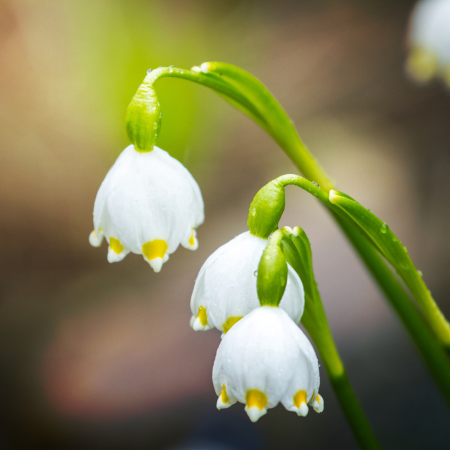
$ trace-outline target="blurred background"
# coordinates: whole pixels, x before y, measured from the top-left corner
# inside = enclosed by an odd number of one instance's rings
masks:
[[[252,425],[240,405],[218,412],[211,377],[220,332],[193,332],[189,326],[191,290],[201,265],[215,249],[246,229],[248,206],[258,189],[280,174],[296,172],[296,168],[264,132],[212,92],[182,80],[164,79],[157,84],[163,115],[162,130],[158,145],[182,161],[198,181],[205,199],[206,222],[198,230],[200,249],[193,253],[180,247],[158,275],[138,256],[131,254],[120,264],[108,264],[105,245],[96,250],[88,244],[95,195],[107,171],[128,142],[124,122],[126,108],[149,67],[172,65],[187,68],[210,60],[226,61],[247,69],[267,85],[290,114],[305,142],[342,189],[387,222],[402,240],[444,312],[450,316],[450,242],[448,238],[450,171],[450,94],[440,82],[418,87],[404,75],[405,35],[413,1],[331,1],[84,0],[0,0],[0,449],[247,449],[353,449],[357,447],[322,368],[321,393],[325,400],[325,413],[301,418],[278,407]],[[332,329],[354,387],[382,445],[386,449],[447,448],[450,439],[449,412],[412,342],[351,248],[323,208],[312,197],[293,187],[287,189],[287,208],[280,225],[302,226],[311,239],[317,278]]]

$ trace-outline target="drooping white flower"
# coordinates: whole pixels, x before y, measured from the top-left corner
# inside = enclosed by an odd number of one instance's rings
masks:
[[[302,331],[289,317],[284,310],[278,307],[263,306],[257,308],[236,324],[230,332],[226,334],[221,342],[217,352],[213,370],[213,382],[216,393],[219,397],[217,404],[218,409],[227,408],[238,401],[246,405],[245,409],[251,420],[256,421],[270,409],[281,402],[286,409],[306,417],[309,404],[318,412],[322,412],[324,405],[322,397],[318,394],[320,382],[318,361],[312,346]]]
[[[410,51],[407,63],[407,70],[412,77],[421,82],[425,82],[436,76],[441,76],[450,86],[450,0],[421,0],[416,5],[411,16],[408,40]]]
[[[136,152],[134,145],[130,145],[120,155],[106,176],[98,192],[94,207],[94,229],[89,238],[91,245],[99,247],[104,236],[109,243],[108,262],[119,262],[130,252],[142,255],[155,272],[159,272],[163,264],[181,243],[184,247],[193,250],[198,248],[196,229],[204,221],[204,204],[198,184],[183,165],[164,151],[155,146],[151,152]]]
[[[191,309],[193,316],[191,320],[191,326],[196,330],[206,330],[215,327],[225,333],[238,321],[260,305],[258,298],[256,286],[256,273],[261,256],[269,241],[252,235],[248,232],[244,232],[216,250],[206,261],[202,267],[196,280],[191,300]],[[286,288],[280,305],[296,323],[300,322],[304,308],[304,292],[302,283],[296,272],[288,264],[288,276]]]

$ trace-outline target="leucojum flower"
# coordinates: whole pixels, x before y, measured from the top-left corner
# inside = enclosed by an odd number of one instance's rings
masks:
[[[204,220],[204,204],[198,184],[183,165],[164,151],[154,145],[160,126],[159,104],[152,88],[144,80],[127,110],[127,132],[133,144],[124,150],[109,171],[98,192],[94,207],[94,230],[88,238],[92,246],[100,246],[104,236],[109,244],[107,259],[110,263],[120,261],[130,252],[142,255],[155,272],[159,272],[163,264],[180,244],[189,249],[194,250],[198,247],[196,229]]]
[[[236,237],[215,251],[206,261],[202,267],[196,280],[191,300],[191,309],[193,316],[191,320],[191,325],[194,330],[207,330],[214,327],[220,330],[225,334],[238,321],[260,305],[258,298],[256,286],[256,277],[259,261],[268,243],[268,239],[261,238],[253,235],[249,232],[245,232]],[[304,308],[304,292],[302,283],[296,272],[288,264],[288,275],[286,289],[280,304],[281,308],[285,310],[291,319],[299,324]]]
[[[312,346],[301,330],[292,320],[282,308],[270,306],[261,306],[254,310],[235,325],[224,337],[217,352],[213,370],[213,382],[216,393],[219,397],[217,403],[218,409],[227,408],[238,401],[246,405],[245,409],[251,421],[256,421],[270,409],[281,402],[286,409],[305,417],[308,413],[308,405],[312,405],[317,412],[322,412],[324,404],[319,392],[320,379],[318,361]]]
[[[450,86],[450,0],[421,0],[416,5],[411,16],[408,38],[409,54],[406,67],[409,74],[415,79],[420,82],[426,82],[437,76],[443,78],[447,85]]]

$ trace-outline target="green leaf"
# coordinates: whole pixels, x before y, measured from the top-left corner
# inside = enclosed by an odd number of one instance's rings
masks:
[[[427,319],[435,330],[441,341],[448,347],[450,346],[450,326],[436,304],[430,292],[423,281],[421,272],[416,269],[407,251],[407,249],[390,229],[388,225],[355,200],[341,192],[331,190],[329,196],[330,202],[346,214],[356,224],[356,228],[361,230],[392,265],[410,290]]]

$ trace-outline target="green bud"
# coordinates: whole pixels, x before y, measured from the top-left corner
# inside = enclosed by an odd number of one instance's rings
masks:
[[[278,306],[281,300],[285,290],[287,282],[288,272],[287,263],[283,253],[280,247],[281,240],[283,235],[279,230],[275,232],[264,251],[258,266],[257,285],[257,290],[258,296],[261,306]]]
[[[140,86],[127,109],[126,118],[126,127],[129,138],[139,152],[150,152],[153,148],[159,133],[161,125],[161,117],[160,106],[155,91],[150,83],[145,80]]]
[[[262,238],[267,239],[272,232],[277,229],[278,224],[285,207],[285,199],[284,186],[276,180],[270,182],[258,191],[253,200],[249,208],[249,212],[247,224],[252,235]]]

